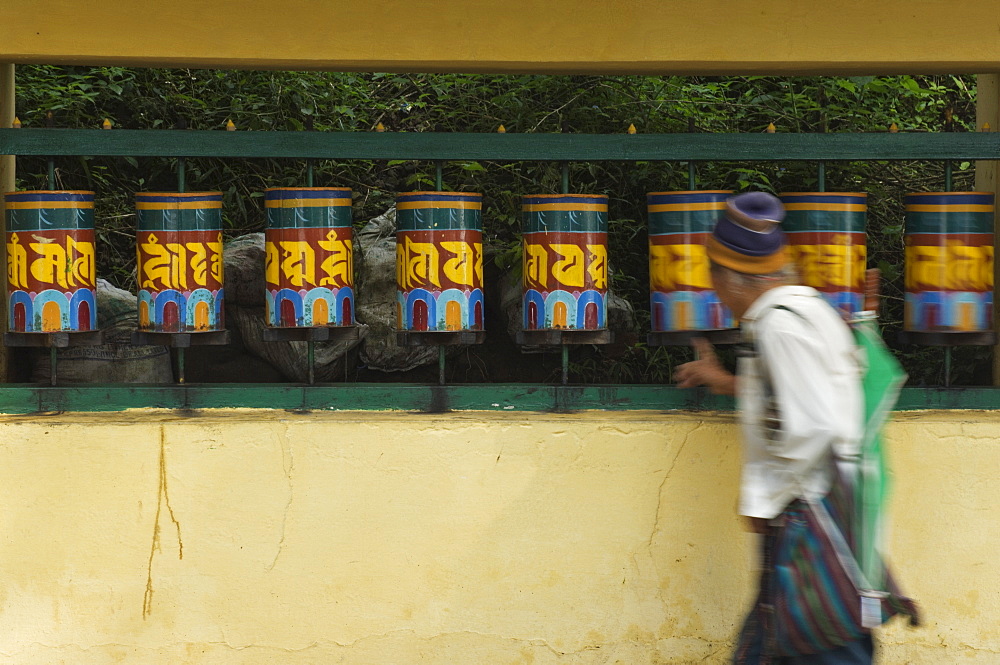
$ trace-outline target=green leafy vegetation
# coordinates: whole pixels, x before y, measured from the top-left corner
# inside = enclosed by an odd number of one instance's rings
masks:
[[[622,133],[632,123],[640,133],[703,132],[763,132],[771,122],[778,132],[885,132],[893,122],[904,132],[975,131],[975,78],[952,76],[831,77],[645,77],[279,72],[20,66],[17,71],[18,114],[25,127],[45,127],[48,112],[55,127],[98,127],[106,116],[119,128],[156,129],[186,128],[222,130],[230,118],[240,131],[372,131],[380,123],[390,132],[493,132],[502,124],[509,133]],[[645,192],[688,189],[688,165],[662,162],[571,164],[571,191],[609,194],[613,290],[633,304],[642,332],[649,329]],[[826,189],[869,192],[869,265],[881,268],[885,277],[883,321],[887,340],[894,346],[902,315],[903,194],[944,189],[943,164],[871,161],[826,164]],[[98,274],[121,287],[135,291],[132,192],[176,189],[175,160],[160,158],[79,158],[56,159],[57,187],[98,191]],[[451,162],[444,167],[445,188],[485,194],[484,226],[499,267],[519,270],[519,196],[560,191],[559,165],[546,163]],[[306,184],[306,164],[289,160],[242,160],[188,159],[187,189],[223,190],[227,235],[263,230],[262,189]],[[396,192],[434,187],[434,164],[402,161],[321,161],[315,163],[315,184],[352,187],[356,193],[355,213],[358,224],[387,210]],[[675,363],[687,358],[685,349],[653,349],[632,338],[624,346],[595,350],[572,365],[572,380],[592,382],[666,383]],[[807,192],[817,187],[817,165],[799,162],[755,163],[698,163],[698,188]],[[897,349],[914,385],[944,384],[942,349],[908,346]],[[990,348],[964,347],[953,351],[952,384],[990,384]],[[46,160],[24,157],[17,162],[20,188],[46,188]],[[972,189],[975,168],[969,162],[954,164],[954,189]]]

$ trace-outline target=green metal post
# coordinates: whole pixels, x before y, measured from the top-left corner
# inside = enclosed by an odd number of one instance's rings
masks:
[[[694,162],[688,162],[688,187],[690,191],[695,191],[697,187],[696,176],[696,168]]]
[[[186,179],[185,175],[186,167],[185,158],[178,158],[177,165],[178,193],[185,193]]]
[[[945,387],[950,387],[951,379],[952,349],[950,346],[945,347],[944,370],[945,371],[944,382]],[[953,190],[953,181],[952,164],[951,160],[945,160],[944,167],[945,190],[949,192]]]
[[[315,366],[315,342],[311,340],[307,342],[307,353],[308,375],[308,384],[313,385],[315,381],[315,374],[314,370]]]
[[[566,385],[568,381],[569,350],[567,345],[561,344],[562,385]],[[569,194],[569,162],[563,162],[561,166],[561,193],[565,194]]]
[[[50,386],[57,386],[57,362],[58,356],[57,351],[58,351],[57,347],[53,346],[50,349]]]
[[[48,174],[48,190],[55,190],[56,187],[54,159],[51,158],[47,160]]]
[[[818,192],[826,192],[825,171],[825,162],[819,161],[817,167],[818,169],[817,174],[818,178],[817,187]]]
[[[185,373],[185,347],[178,347],[177,351],[178,353],[178,384],[184,384],[186,380]]]
[[[314,165],[312,159],[307,159],[306,161],[307,171],[306,175],[307,187],[314,187]]]
[[[443,187],[443,162],[439,160],[435,162],[435,191],[442,191]]]
[[[568,345],[564,344],[561,347],[562,384],[564,385],[568,384],[569,360],[569,349]]]
[[[444,386],[446,382],[445,375],[446,362],[445,347],[442,345],[438,347],[438,354],[439,376],[439,384]]]

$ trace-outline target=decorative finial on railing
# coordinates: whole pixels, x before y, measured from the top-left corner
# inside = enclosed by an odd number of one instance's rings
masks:
[[[20,129],[22,126],[22,124],[18,117],[15,116],[12,123],[12,128],[16,129]]]
[[[497,129],[497,133],[506,133],[506,129],[504,125],[502,123]]]
[[[375,128],[376,133],[377,132],[385,132],[385,126],[380,122],[378,122]]]
[[[772,134],[776,132],[776,127],[774,123],[770,122],[767,127],[766,130],[767,133],[772,133]]]
[[[631,122],[627,130],[627,133],[633,135],[637,133],[636,127]]]
[[[54,114],[50,109],[46,114],[46,127],[54,127]]]
[[[988,122],[984,122],[982,126],[981,131],[986,132],[990,132],[991,130],[991,126],[989,122],[987,121]]]
[[[225,127],[226,131],[236,131],[236,126],[231,119],[227,119]]]
[[[105,118],[101,124],[101,128],[105,130],[108,130],[112,129],[112,124],[110,120],[111,119]]]
[[[896,123],[892,122],[889,128],[889,132],[892,133],[898,133],[899,129]]]

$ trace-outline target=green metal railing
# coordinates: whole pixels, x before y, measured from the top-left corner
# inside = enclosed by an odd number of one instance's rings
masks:
[[[1000,160],[1000,133],[758,134],[631,134],[609,135],[474,133],[313,132],[252,132],[181,130],[0,129],[0,154],[51,158],[58,156],[274,158],[304,159],[310,168],[314,159],[434,160],[438,182],[443,162],[465,160],[562,162],[564,182],[567,163],[575,161],[815,161],[822,179],[827,162],[874,160],[944,160],[948,174],[953,160]],[[471,409],[504,411],[731,409],[732,401],[697,390],[682,390],[667,386],[564,386],[511,384],[424,386],[408,384],[272,385],[50,386],[9,385],[0,389],[0,412],[11,414],[59,411],[110,411],[143,407],[182,409],[237,407],[300,410],[319,409],[410,410],[434,412]],[[1000,389],[907,388],[898,409],[941,408],[1000,409]]]
[[[818,161],[857,160],[1000,160],[1000,133],[768,134],[624,134],[618,135],[475,133],[313,132],[237,132],[190,130],[0,129],[0,153],[27,156],[107,156],[348,159],[465,160],[519,161],[753,161],[798,160]]]

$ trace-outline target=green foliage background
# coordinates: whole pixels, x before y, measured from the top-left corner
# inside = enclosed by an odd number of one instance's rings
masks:
[[[25,127],[97,127],[106,116],[116,127],[167,130],[172,128],[223,129],[228,118],[242,131],[372,131],[379,122],[389,131],[493,132],[502,124],[509,133],[620,133],[633,123],[640,133],[701,132],[763,132],[772,121],[779,132],[884,132],[894,122],[903,131],[975,131],[975,79],[961,76],[827,77],[646,77],[280,72],[19,66],[17,113]],[[633,303],[643,338],[649,324],[645,192],[688,189],[687,164],[595,162],[571,164],[571,191],[609,194],[611,203],[610,228],[613,290]],[[56,160],[57,188],[96,190],[98,194],[98,274],[123,288],[135,291],[133,192],[176,189],[175,161],[163,158],[58,158]],[[944,183],[942,163],[873,161],[827,164],[826,189],[869,192],[869,263],[885,275],[883,322],[887,341],[894,345],[902,313],[902,197],[906,192],[942,190]],[[452,162],[444,168],[445,188],[485,193],[484,227],[502,267],[518,268],[519,196],[560,190],[559,170],[555,164]],[[188,190],[223,190],[226,233],[232,236],[263,229],[262,189],[305,184],[305,163],[288,160],[239,160],[200,159],[187,161]],[[355,216],[359,224],[389,208],[397,191],[433,188],[434,164],[413,162],[329,161],[316,162],[316,185],[352,186],[356,194]],[[687,359],[684,349],[651,349],[637,341],[598,351],[573,365],[573,380],[590,382],[667,382],[674,364]],[[701,163],[697,165],[699,188],[807,192],[817,187],[814,163]],[[908,346],[897,349],[914,385],[944,384],[942,349]],[[990,348],[966,348],[953,350],[952,384],[990,384]],[[21,158],[18,163],[19,188],[46,188],[45,160]],[[973,188],[973,164],[955,164],[954,189]]]

